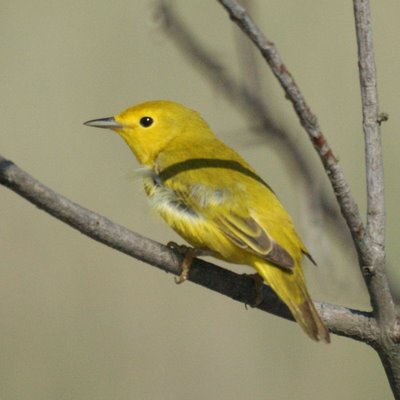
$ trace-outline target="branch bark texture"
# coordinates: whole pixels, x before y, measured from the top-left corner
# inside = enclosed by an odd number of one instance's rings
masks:
[[[377,83],[377,77],[374,56],[371,15],[369,0],[353,0],[356,34],[357,40],[359,73],[361,93],[367,179],[367,220],[366,233],[370,247],[370,252],[363,254],[363,261],[369,272],[365,277],[366,282],[370,296],[374,314],[380,330],[380,339],[377,349],[383,364],[395,397],[400,400],[400,357],[399,330],[394,302],[390,290],[385,268],[385,211],[383,161],[380,128],[380,122]]]
[[[371,297],[378,319],[386,322],[395,320],[395,313],[393,301],[388,288],[387,279],[383,278],[383,273],[385,258],[384,244],[385,238],[385,213],[384,190],[383,161],[379,117],[376,70],[375,66],[369,1],[363,0],[354,0],[354,11],[358,50],[358,59],[362,106],[363,126],[365,141],[365,146],[367,181],[367,234],[371,248],[364,261],[365,265],[373,267],[371,277],[367,281]]]
[[[373,49],[370,8],[368,0],[353,0],[357,39],[363,120],[366,154],[367,184],[367,223],[365,227],[341,168],[334,154],[322,132],[316,117],[311,111],[297,85],[282,60],[274,44],[268,40],[246,12],[246,10],[234,0],[218,0],[227,11],[230,17],[242,30],[257,47],[280,83],[287,97],[292,103],[302,125],[307,132],[325,168],[350,231],[358,254],[360,265],[370,296],[374,314],[380,330],[379,340],[374,346],[381,358],[395,397],[400,399],[400,357],[399,332],[394,304],[385,271],[384,227],[385,229],[383,166],[380,132],[380,122],[376,80],[376,72]]]

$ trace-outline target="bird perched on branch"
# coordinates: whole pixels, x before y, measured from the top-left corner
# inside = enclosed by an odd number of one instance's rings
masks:
[[[295,230],[292,220],[268,184],[256,173],[254,169],[233,150],[218,139],[198,113],[176,103],[168,101],[152,101],[134,106],[113,117],[87,121],[86,125],[114,130],[124,139],[140,163],[148,171],[144,175],[144,187],[151,204],[171,227],[194,248],[187,250],[178,282],[184,281],[188,275],[191,261],[196,255],[206,253],[229,262],[248,265],[254,268],[258,274],[277,294],[288,307],[303,330],[313,339],[329,342],[329,333],[316,310],[307,290],[301,266],[301,260],[304,254],[313,260]]]

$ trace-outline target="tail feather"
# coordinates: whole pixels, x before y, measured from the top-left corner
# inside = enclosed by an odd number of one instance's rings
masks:
[[[308,336],[314,340],[329,343],[330,339],[329,331],[321,319],[311,299],[306,287],[303,274],[298,263],[292,272],[283,270],[277,267],[268,264],[264,262],[256,262],[255,267],[258,273],[275,292],[288,307],[292,313],[295,319]]]
[[[302,303],[303,304],[291,306],[287,303],[294,317],[299,324],[306,333],[313,339],[319,341],[321,340],[327,343],[331,342],[329,332],[325,325],[322,321],[320,317],[313,304],[312,300],[308,297],[309,298]]]

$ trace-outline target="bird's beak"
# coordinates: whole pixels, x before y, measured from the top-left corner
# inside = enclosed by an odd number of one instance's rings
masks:
[[[109,118],[104,118],[91,120],[84,122],[84,125],[101,128],[112,129],[122,129],[123,127],[121,124],[116,121],[114,117],[107,117]]]

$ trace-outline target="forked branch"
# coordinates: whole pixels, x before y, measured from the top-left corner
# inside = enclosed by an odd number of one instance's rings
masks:
[[[381,120],[379,111],[372,37],[370,8],[368,0],[353,0],[358,50],[360,80],[362,103],[363,124],[366,152],[367,186],[367,224],[365,228],[356,203],[335,156],[322,132],[316,117],[311,111],[297,85],[282,60],[275,46],[261,31],[247,13],[245,9],[234,0],[218,0],[228,12],[231,18],[257,47],[280,83],[286,96],[290,100],[301,123],[307,132],[323,164],[335,193],[343,215],[350,230],[358,253],[361,268],[370,296],[374,315],[380,329],[379,341],[374,346],[379,353],[395,396],[400,399],[400,345],[398,344],[400,336],[393,299],[391,295],[385,270],[384,227],[384,191],[382,151],[380,133]]]

